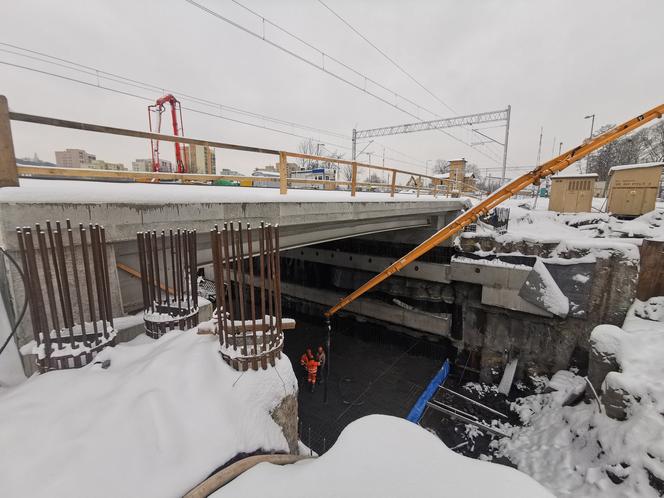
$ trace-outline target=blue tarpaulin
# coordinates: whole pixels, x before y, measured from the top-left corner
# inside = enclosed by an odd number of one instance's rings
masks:
[[[406,419],[414,423],[419,423],[429,400],[431,399],[439,387],[447,377],[450,371],[449,361],[446,359],[442,367],[432,379],[426,388],[413,406]]]

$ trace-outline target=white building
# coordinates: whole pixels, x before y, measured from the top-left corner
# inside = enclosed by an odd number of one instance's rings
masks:
[[[96,160],[96,156],[88,153],[84,150],[80,149],[67,149],[64,151],[55,151],[56,163],[58,167],[73,168],[81,168],[84,164],[89,164]]]

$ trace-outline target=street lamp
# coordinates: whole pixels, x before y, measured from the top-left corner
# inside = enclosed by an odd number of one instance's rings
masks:
[[[584,117],[584,119],[592,119],[591,124],[590,134],[590,138],[592,138],[594,129],[595,114],[591,114]]]

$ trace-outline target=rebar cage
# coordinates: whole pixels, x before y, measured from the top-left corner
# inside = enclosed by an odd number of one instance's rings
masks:
[[[241,222],[224,224],[221,231],[217,225],[211,232],[211,240],[216,297],[216,308],[212,317],[216,323],[220,344],[220,352],[223,359],[238,371],[265,369],[270,365],[274,366],[277,358],[281,357],[283,345],[283,330],[282,325],[279,249],[279,227],[261,222],[259,229],[253,229],[248,223],[244,231]]]
[[[168,230],[168,236],[163,229],[159,235],[156,231],[138,232],[137,238],[144,310],[144,323],[146,335],[156,339],[160,337],[169,330],[188,330],[198,325],[197,243],[195,230],[178,230]]]
[[[79,239],[76,243],[70,220],[66,220],[66,229],[56,220],[54,230],[50,221],[46,221],[46,231],[37,223],[34,230],[30,227],[16,228],[24,275],[34,339],[36,343],[35,351],[40,372],[80,367],[89,363],[102,348],[113,344],[116,333],[113,322],[105,230],[103,226],[90,224],[87,229],[79,223]],[[79,278],[79,266],[82,261],[85,280]]]

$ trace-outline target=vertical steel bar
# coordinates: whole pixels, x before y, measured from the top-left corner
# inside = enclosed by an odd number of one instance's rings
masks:
[[[42,264],[50,311],[58,344],[58,349],[62,349],[61,335],[56,301],[53,286],[51,270],[49,262],[48,252],[46,244],[45,232],[38,228],[37,231],[40,252],[42,260]],[[50,337],[50,330],[44,333]]]
[[[69,336],[71,348],[75,348],[73,315],[71,303],[71,298],[67,270],[65,262],[65,257],[60,222],[56,220],[56,225],[57,229],[53,235],[56,245],[56,253],[58,264],[58,268],[60,272],[61,293],[64,301],[63,316],[64,326],[68,328],[70,337]]]
[[[180,308],[183,297],[182,273],[181,242],[181,230],[177,229],[175,238],[176,240],[176,254],[177,274],[178,286],[179,292],[177,302],[178,308]]]
[[[38,345],[44,344],[45,360],[41,365],[40,369],[42,372],[48,369],[52,348],[51,344],[50,329],[41,285],[37,266],[34,242],[30,228],[24,228],[25,239],[25,243],[27,250],[27,257],[30,268],[30,273],[32,277],[32,299],[31,306],[35,302],[35,313],[37,317],[37,329],[35,339]]]
[[[243,267],[244,260],[243,255],[243,242],[241,222],[238,222],[238,235],[236,238],[237,249],[236,254],[236,265],[235,263],[236,276],[239,272],[238,291],[238,298],[240,309],[239,307],[243,339],[243,354],[247,355],[248,352],[247,347],[247,333],[245,317],[245,309],[244,286],[245,283]]]
[[[215,304],[217,320],[217,328],[220,344],[224,346],[224,328],[222,325],[222,295],[223,287],[222,278],[219,271],[221,262],[219,257],[218,234],[218,228],[216,225],[215,228],[210,231],[210,237],[213,265],[213,271],[216,297]]]
[[[105,228],[101,225],[100,232],[101,251],[104,281],[105,282],[104,291],[108,316],[107,317],[111,327],[114,329],[112,305],[110,291],[110,277],[108,265],[108,256],[106,246]]]
[[[98,303],[99,315],[101,323],[101,333],[98,337],[98,343],[101,342],[101,336],[103,335],[104,339],[108,337],[107,325],[107,312],[103,295],[103,281],[102,268],[99,247],[99,229],[98,225],[89,224],[89,231],[91,242],[93,269],[96,292]]]
[[[144,235],[145,247],[147,270],[148,290],[150,301],[150,309],[153,313],[155,310],[156,294],[156,290],[154,286],[154,268],[151,235],[150,231],[146,231]]]
[[[271,227],[269,223],[266,227],[265,237],[266,241],[267,276],[266,284],[267,286],[267,297],[269,321],[269,335],[268,339],[269,345],[272,345],[273,339],[274,313],[272,293],[273,289],[273,285],[272,256],[271,258],[272,250],[272,245],[270,233]]]
[[[280,268],[280,254],[279,231],[279,226],[278,224],[274,226],[274,230],[275,262],[274,264],[275,274],[275,305],[278,337],[282,335],[281,293]]]
[[[164,277],[165,297],[166,305],[170,306],[169,282],[168,281],[168,261],[166,253],[166,243],[165,232],[163,229],[161,232],[162,254]]]
[[[154,271],[156,282],[155,280],[155,284],[157,299],[157,304],[163,304],[162,297],[161,280],[160,276],[159,257],[158,239],[156,231],[153,230],[151,235],[152,239],[153,257],[155,267]]]
[[[96,313],[94,303],[92,287],[92,273],[90,269],[90,259],[88,253],[88,244],[86,234],[86,230],[83,226],[83,224],[79,224],[79,228],[81,240],[81,246],[83,258],[85,278],[86,280],[86,290],[91,319],[93,326],[94,333],[96,342],[98,335],[98,330]]]
[[[223,258],[224,269],[226,272],[226,280],[228,283],[228,312],[230,319],[231,325],[230,329],[226,329],[232,334],[233,340],[233,346],[234,350],[237,350],[237,340],[235,326],[235,316],[233,299],[234,293],[234,283],[231,277],[231,267],[229,243],[228,223],[224,223],[224,230],[222,233],[222,247],[224,251]]]
[[[192,230],[190,237],[191,241],[190,258],[192,265],[192,278],[191,282],[192,288],[192,298],[194,301],[194,308],[198,309],[198,276],[197,253],[197,234],[196,230]]]
[[[183,288],[186,293],[186,306],[189,311],[191,308],[191,300],[190,277],[190,264],[189,259],[188,236],[189,233],[188,230],[183,230],[181,237],[181,243],[183,274],[182,276],[183,280]]]
[[[146,262],[144,232],[137,232],[137,238],[138,254],[139,264],[141,276],[141,283],[143,298],[143,307],[144,311],[149,309],[150,305],[149,293],[148,288]]]
[[[264,255],[265,247],[264,240],[265,224],[261,220],[259,234],[259,254],[260,290],[260,299],[261,321],[263,332],[262,339],[263,337],[263,352],[267,351],[267,332],[268,334],[267,325],[265,303],[265,282]]]
[[[31,319],[31,323],[33,330],[33,334],[36,341],[38,336],[39,326],[38,318],[36,312],[36,301],[33,296],[32,292],[34,288],[33,285],[33,280],[32,269],[28,263],[27,254],[27,250],[25,244],[25,240],[23,232],[19,226],[16,229],[23,271],[26,279],[25,292],[25,298],[29,304],[29,310]]]
[[[255,293],[254,276],[254,258],[252,240],[252,232],[250,224],[247,224],[247,231],[248,257],[249,279],[249,284],[250,302],[252,325],[252,336],[254,351],[254,355],[258,354],[256,323]]]
[[[56,247],[54,242],[53,233],[50,220],[47,220],[46,223],[48,239],[49,243],[52,263],[52,268],[56,277],[56,283],[63,321],[63,328],[67,326],[68,322],[62,286],[61,275],[59,265],[57,260]]]
[[[87,344],[87,337],[85,323],[85,316],[82,298],[76,253],[72,228],[71,227],[71,222],[68,218],[66,222],[69,246],[70,250],[70,255],[74,277],[75,292],[76,296],[78,311],[78,315],[81,326],[81,332],[84,344]]]
[[[175,255],[175,243],[173,235],[173,230],[169,228],[169,238],[171,258],[171,272],[173,284],[173,292],[172,301],[171,305],[173,305],[177,302],[180,302],[177,300],[178,292],[178,284],[176,276],[177,270]]]

